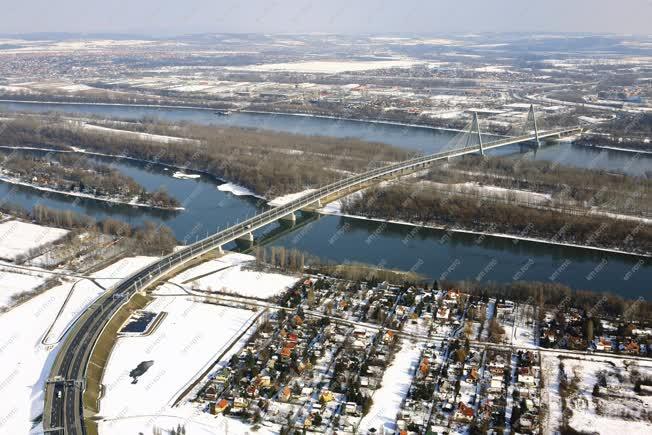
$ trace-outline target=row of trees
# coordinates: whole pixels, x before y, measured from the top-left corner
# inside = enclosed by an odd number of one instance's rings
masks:
[[[97,231],[109,235],[129,239],[132,244],[131,253],[138,255],[160,255],[169,253],[179,244],[170,228],[147,221],[142,226],[134,227],[127,223],[108,218],[101,221],[96,220],[90,216],[68,210],[59,210],[38,204],[30,211],[19,205],[7,203],[2,203],[0,207],[0,212],[12,215],[42,225],[80,231]]]
[[[418,190],[417,186],[396,185],[388,187],[368,189],[355,199],[344,202],[342,210],[346,213],[384,219],[396,219],[419,223],[432,224],[483,231],[499,232],[593,246],[614,248],[646,253],[652,245],[652,228],[648,225],[627,220],[618,220],[601,216],[570,214],[543,210],[502,203],[480,201],[470,198],[445,195],[431,189]]]
[[[502,157],[490,157],[481,159],[477,156],[465,156],[444,167],[438,167],[429,173],[431,179],[447,182],[460,182],[472,180],[479,182],[507,188],[519,189],[552,194],[555,199],[568,200],[616,209],[620,212],[650,212],[652,208],[652,176],[629,176],[616,174],[605,171],[579,168],[559,165],[552,161],[530,160],[518,160]]]
[[[9,122],[3,134],[3,144],[13,146],[34,146],[44,148],[57,148],[78,147],[112,155],[121,155],[178,166],[209,173],[217,177],[235,182],[265,196],[279,195],[325,184],[341,177],[343,172],[354,172],[366,169],[371,162],[377,164],[402,160],[408,156],[406,151],[386,145],[365,142],[353,139],[343,139],[289,134],[238,128],[218,128],[213,126],[183,125],[184,133],[202,142],[161,142],[128,138],[123,135],[77,129],[57,122],[48,123],[34,118]]]

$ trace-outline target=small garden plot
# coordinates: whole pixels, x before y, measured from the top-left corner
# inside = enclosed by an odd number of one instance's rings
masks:
[[[596,360],[561,358],[565,380],[561,382],[560,391],[566,407],[567,424],[575,430],[606,434],[617,433],[626,423],[629,433],[651,433],[652,427],[652,397],[636,391],[635,384],[641,378],[652,379],[652,369],[631,364],[624,365],[622,360]]]

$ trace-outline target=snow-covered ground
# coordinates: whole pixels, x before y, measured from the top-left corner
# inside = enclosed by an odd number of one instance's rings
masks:
[[[133,137],[139,139],[165,143],[171,143],[175,142],[180,143],[199,143],[199,141],[193,139],[162,135],[139,132],[118,129],[94,125],[82,122],[80,124],[82,128],[89,130],[122,135],[126,137]]]
[[[12,296],[32,290],[42,284],[47,278],[48,274],[30,270],[23,270],[14,268],[13,265],[5,263],[0,261],[0,308],[9,306],[12,300]]]
[[[282,206],[288,203],[298,199],[315,191],[317,189],[307,189],[302,191],[281,196],[279,196],[269,201],[268,204],[270,206]]]
[[[283,63],[274,63],[241,67],[227,67],[227,69],[231,69],[255,71],[285,71],[315,73],[338,73],[352,71],[364,71],[377,69],[396,68],[408,68],[420,63],[409,59],[403,60],[367,61],[310,61]]]
[[[578,376],[577,391],[566,398],[567,404],[571,411],[569,424],[574,430],[605,435],[625,431],[629,434],[648,434],[652,432],[652,423],[637,417],[648,411],[652,405],[652,396],[635,394],[630,378],[631,368],[636,368],[643,377],[652,375],[652,362],[639,360],[628,368],[627,366],[631,361],[603,356],[580,357],[576,359],[566,357],[560,360],[558,354],[542,354],[542,374],[545,387],[542,391],[542,404],[547,406],[548,410],[542,423],[543,433],[552,433],[558,430],[564,414],[560,393],[560,361],[564,363],[564,370],[569,384],[573,384],[573,377]],[[608,388],[601,388],[602,395],[597,398],[592,394],[600,372],[604,373],[607,381]]]
[[[55,323],[60,310],[63,305],[62,318],[72,319],[71,313],[79,313],[82,307],[80,304],[88,304],[91,300],[84,298],[72,298],[63,306],[74,281],[68,281],[63,284],[55,287],[0,315],[0,374],[0,388],[2,392],[0,403],[0,434],[15,435],[41,432],[39,423],[32,423],[43,411],[43,394],[45,382],[55,355],[52,351],[57,347],[53,344],[42,344],[42,341],[51,325]],[[123,260],[108,268],[97,273],[98,277],[106,277],[116,273],[116,277],[125,276],[153,260],[147,256]],[[111,282],[106,279],[105,284]]]
[[[237,352],[241,346],[237,344],[223,356],[232,343],[243,343],[248,336],[247,332],[239,341],[239,335],[245,331],[253,332],[253,328],[249,328],[257,316],[256,312],[192,301],[192,296],[158,296],[148,306],[146,310],[157,313],[164,312],[168,314],[150,335],[120,337],[113,351],[102,380],[105,390],[100,405],[100,414],[105,418],[123,418],[139,416],[165,415],[175,401],[191,383],[195,380],[219,357],[224,361],[228,361],[232,353]],[[151,362],[151,366],[134,381],[130,374],[141,362]],[[114,429],[108,430],[102,424],[100,433],[116,433]]]
[[[216,291],[260,298],[269,298],[281,293],[298,281],[299,277],[273,273],[261,272],[242,269],[246,264],[255,260],[253,256],[237,253],[229,253],[219,258],[208,261],[185,271],[173,278],[172,282],[191,288],[209,291]]]
[[[582,358],[580,359],[564,359],[564,369],[570,383],[575,375],[580,380],[577,393],[570,396],[567,400],[568,405],[573,412],[569,422],[570,426],[576,430],[583,432],[606,434],[612,434],[617,433],[625,429],[628,434],[652,434],[652,423],[643,416],[652,404],[652,396],[642,395],[636,395],[633,391],[634,385],[628,380],[629,372],[623,368],[622,361],[592,361]],[[593,389],[598,381],[598,375],[601,371],[605,374],[608,388],[602,389],[604,396],[596,398],[592,395]],[[645,368],[641,367],[644,376],[650,376],[652,372],[649,367]]]
[[[420,346],[403,340],[401,349],[395,356],[393,361],[384,373],[381,388],[375,392],[372,398],[373,404],[367,415],[360,422],[358,433],[366,434],[369,428],[376,428],[378,433],[382,433],[383,427],[395,431],[396,429],[395,423],[397,415],[403,400],[407,395],[415,372],[418,365],[421,352]]]
[[[250,190],[244,187],[231,182],[227,182],[218,186],[218,190],[225,192],[229,192],[237,196],[253,196],[259,198],[263,198]]]
[[[61,238],[67,234],[67,230],[42,226],[15,220],[0,223],[0,258],[12,261],[21,255],[25,255],[32,249],[37,248]]]

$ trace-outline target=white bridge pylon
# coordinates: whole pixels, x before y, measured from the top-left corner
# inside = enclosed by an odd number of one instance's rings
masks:
[[[485,157],[485,142],[482,135],[482,129],[480,123],[480,118],[477,112],[473,110],[471,122],[454,138],[450,141],[447,149],[467,148],[471,146],[478,146],[481,155]],[[524,124],[518,124],[512,127],[510,137],[518,137],[526,135],[532,135],[537,148],[540,148],[541,144],[539,128],[534,106],[531,104],[527,113]]]

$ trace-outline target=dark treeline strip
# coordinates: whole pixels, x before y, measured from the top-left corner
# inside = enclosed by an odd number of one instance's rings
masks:
[[[169,227],[157,225],[151,222],[145,222],[142,226],[134,227],[127,223],[108,218],[98,222],[90,216],[68,210],[58,210],[41,205],[37,205],[30,211],[19,205],[8,203],[0,203],[0,212],[33,222],[40,225],[57,227],[65,229],[74,230],[74,234],[85,231],[97,231],[112,236],[130,239],[133,255],[160,255],[170,253],[178,243]]]
[[[381,144],[370,143],[357,140],[297,135],[238,128],[220,128],[208,126],[184,126],[190,137],[202,139],[201,144],[182,142],[160,142],[132,139],[119,134],[91,132],[41,120],[31,119],[8,122],[2,138],[2,144],[12,146],[59,147],[78,147],[91,151],[115,155],[122,155],[207,172],[217,177],[238,183],[261,195],[270,196],[294,192],[325,184],[343,176],[338,171],[356,172],[365,170],[371,162],[382,163],[404,160],[408,155],[407,151]]]
[[[431,178],[444,182],[468,181],[470,179],[497,186],[552,194],[555,199],[569,199],[580,202],[588,202],[592,205],[598,206],[604,204],[626,213],[625,206],[639,210],[652,210],[652,170],[648,176],[629,176],[611,173],[601,170],[593,170],[559,165],[551,161],[527,160],[518,160],[502,157],[493,157],[481,158],[477,156],[465,156],[451,162],[447,165],[435,168],[429,174]]]
[[[652,226],[631,221],[617,220],[606,217],[570,214],[524,207],[516,205],[491,202],[457,196],[447,196],[431,189],[419,189],[415,186],[395,185],[383,188],[372,188],[365,191],[358,197],[344,202],[343,209],[345,213],[383,219],[402,220],[415,223],[436,225],[480,231],[508,233],[525,237],[534,237],[561,242],[644,253],[648,253],[652,248]]]

